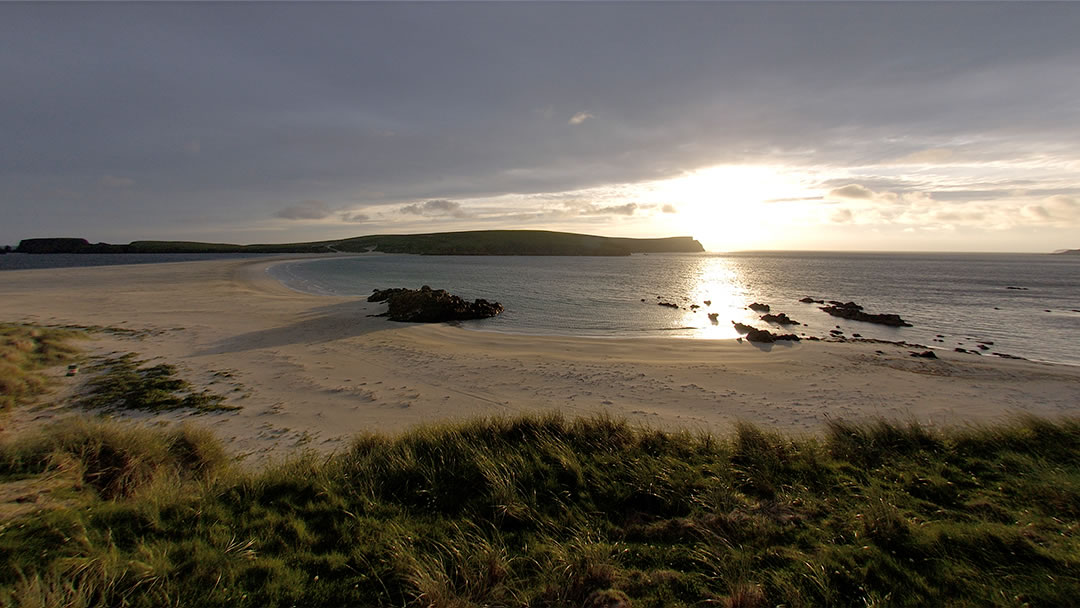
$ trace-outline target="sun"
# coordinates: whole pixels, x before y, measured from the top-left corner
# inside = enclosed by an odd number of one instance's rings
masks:
[[[793,212],[792,202],[807,195],[803,180],[779,167],[760,165],[722,165],[694,171],[676,178],[653,182],[651,195],[657,200],[673,206],[676,211],[668,223],[683,234],[692,234],[710,251],[744,249],[781,248],[784,233],[790,229],[799,214]]]

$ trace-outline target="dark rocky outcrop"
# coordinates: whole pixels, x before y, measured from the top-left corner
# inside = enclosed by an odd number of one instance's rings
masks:
[[[914,357],[932,359],[938,359],[937,355],[932,351],[929,350],[921,352],[911,352],[910,356]]]
[[[770,312],[770,305],[754,302],[748,306],[749,309],[758,312]]]
[[[835,301],[830,301],[830,305],[821,307],[821,310],[833,316],[847,319],[872,323],[896,327],[911,327],[912,325],[896,314],[873,314],[864,312],[863,307],[853,302],[842,303]]]
[[[679,307],[677,304],[661,301],[656,303],[660,306],[678,309]]]
[[[392,321],[430,323],[487,318],[500,314],[504,309],[500,303],[480,299],[470,302],[443,290],[434,290],[426,285],[417,290],[398,288],[376,290],[367,300],[372,301],[385,301],[389,304],[386,315]]]
[[[787,316],[786,313],[780,313],[778,314],[766,314],[760,317],[764,321],[781,325],[800,325],[802,324]]]
[[[778,341],[799,341],[800,339],[796,334],[774,334],[768,330],[758,329],[751,326],[733,321],[733,325],[738,332],[746,335],[748,341],[762,343],[772,343]]]
[[[808,296],[807,296],[800,299],[799,302],[810,304],[812,303],[823,304],[826,302],[823,300],[818,300]]]

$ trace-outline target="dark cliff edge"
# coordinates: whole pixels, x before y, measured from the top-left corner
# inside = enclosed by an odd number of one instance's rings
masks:
[[[660,238],[617,238],[558,232],[526,230],[493,230],[403,235],[373,235],[340,240],[300,243],[242,245],[178,241],[135,241],[126,245],[90,242],[81,238],[35,238],[22,240],[15,252],[36,254],[63,253],[304,253],[359,252],[405,253],[429,255],[490,255],[623,256],[638,253],[699,253],[705,250],[698,241],[688,236]]]

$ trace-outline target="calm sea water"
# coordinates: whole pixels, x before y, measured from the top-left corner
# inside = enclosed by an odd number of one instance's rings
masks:
[[[603,337],[666,336],[712,339],[736,338],[732,320],[765,327],[769,326],[745,307],[756,300],[805,324],[788,330],[822,337],[837,326],[848,336],[908,341],[951,350],[957,346],[974,349],[978,340],[994,342],[986,356],[998,352],[1039,360],[1080,365],[1080,256],[1001,254],[776,253],[637,255],[629,257],[494,257],[378,255],[284,263],[271,268],[271,274],[292,288],[313,293],[366,296],[375,288],[433,286],[464,297],[500,301],[507,309],[499,317],[464,323],[468,328],[515,333],[580,335]],[[893,328],[835,318],[798,299],[806,295],[825,300],[855,301],[872,313],[898,313],[915,327]],[[679,310],[656,305],[660,300],[680,305]],[[718,323],[710,323],[708,312],[719,313]]]

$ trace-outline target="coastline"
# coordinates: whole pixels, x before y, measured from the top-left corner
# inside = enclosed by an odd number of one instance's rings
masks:
[[[455,326],[398,324],[374,316],[382,307],[359,298],[308,294],[285,286],[265,272],[270,266],[311,256],[290,255],[271,258],[61,269],[5,271],[0,300],[0,321],[116,328],[92,333],[94,338],[81,345],[90,356],[136,351],[140,359],[172,363],[192,384],[226,395],[230,404],[243,407],[235,413],[193,415],[187,412],[116,415],[152,423],[191,423],[211,427],[233,453],[256,465],[306,448],[326,452],[343,447],[354,433],[398,432],[423,423],[485,416],[558,410],[572,416],[603,412],[648,426],[724,432],[740,420],[796,434],[814,434],[829,419],[864,420],[878,418],[934,424],[988,423],[1019,412],[1051,417],[1076,414],[1080,396],[1080,368],[1027,361],[977,359],[939,350],[939,361],[911,358],[910,349],[895,345],[815,342],[768,347],[730,340],[694,340],[675,338],[589,338],[474,331]],[[72,412],[67,404],[86,377],[66,378],[55,369],[57,406],[20,408],[3,425],[12,431]]]

